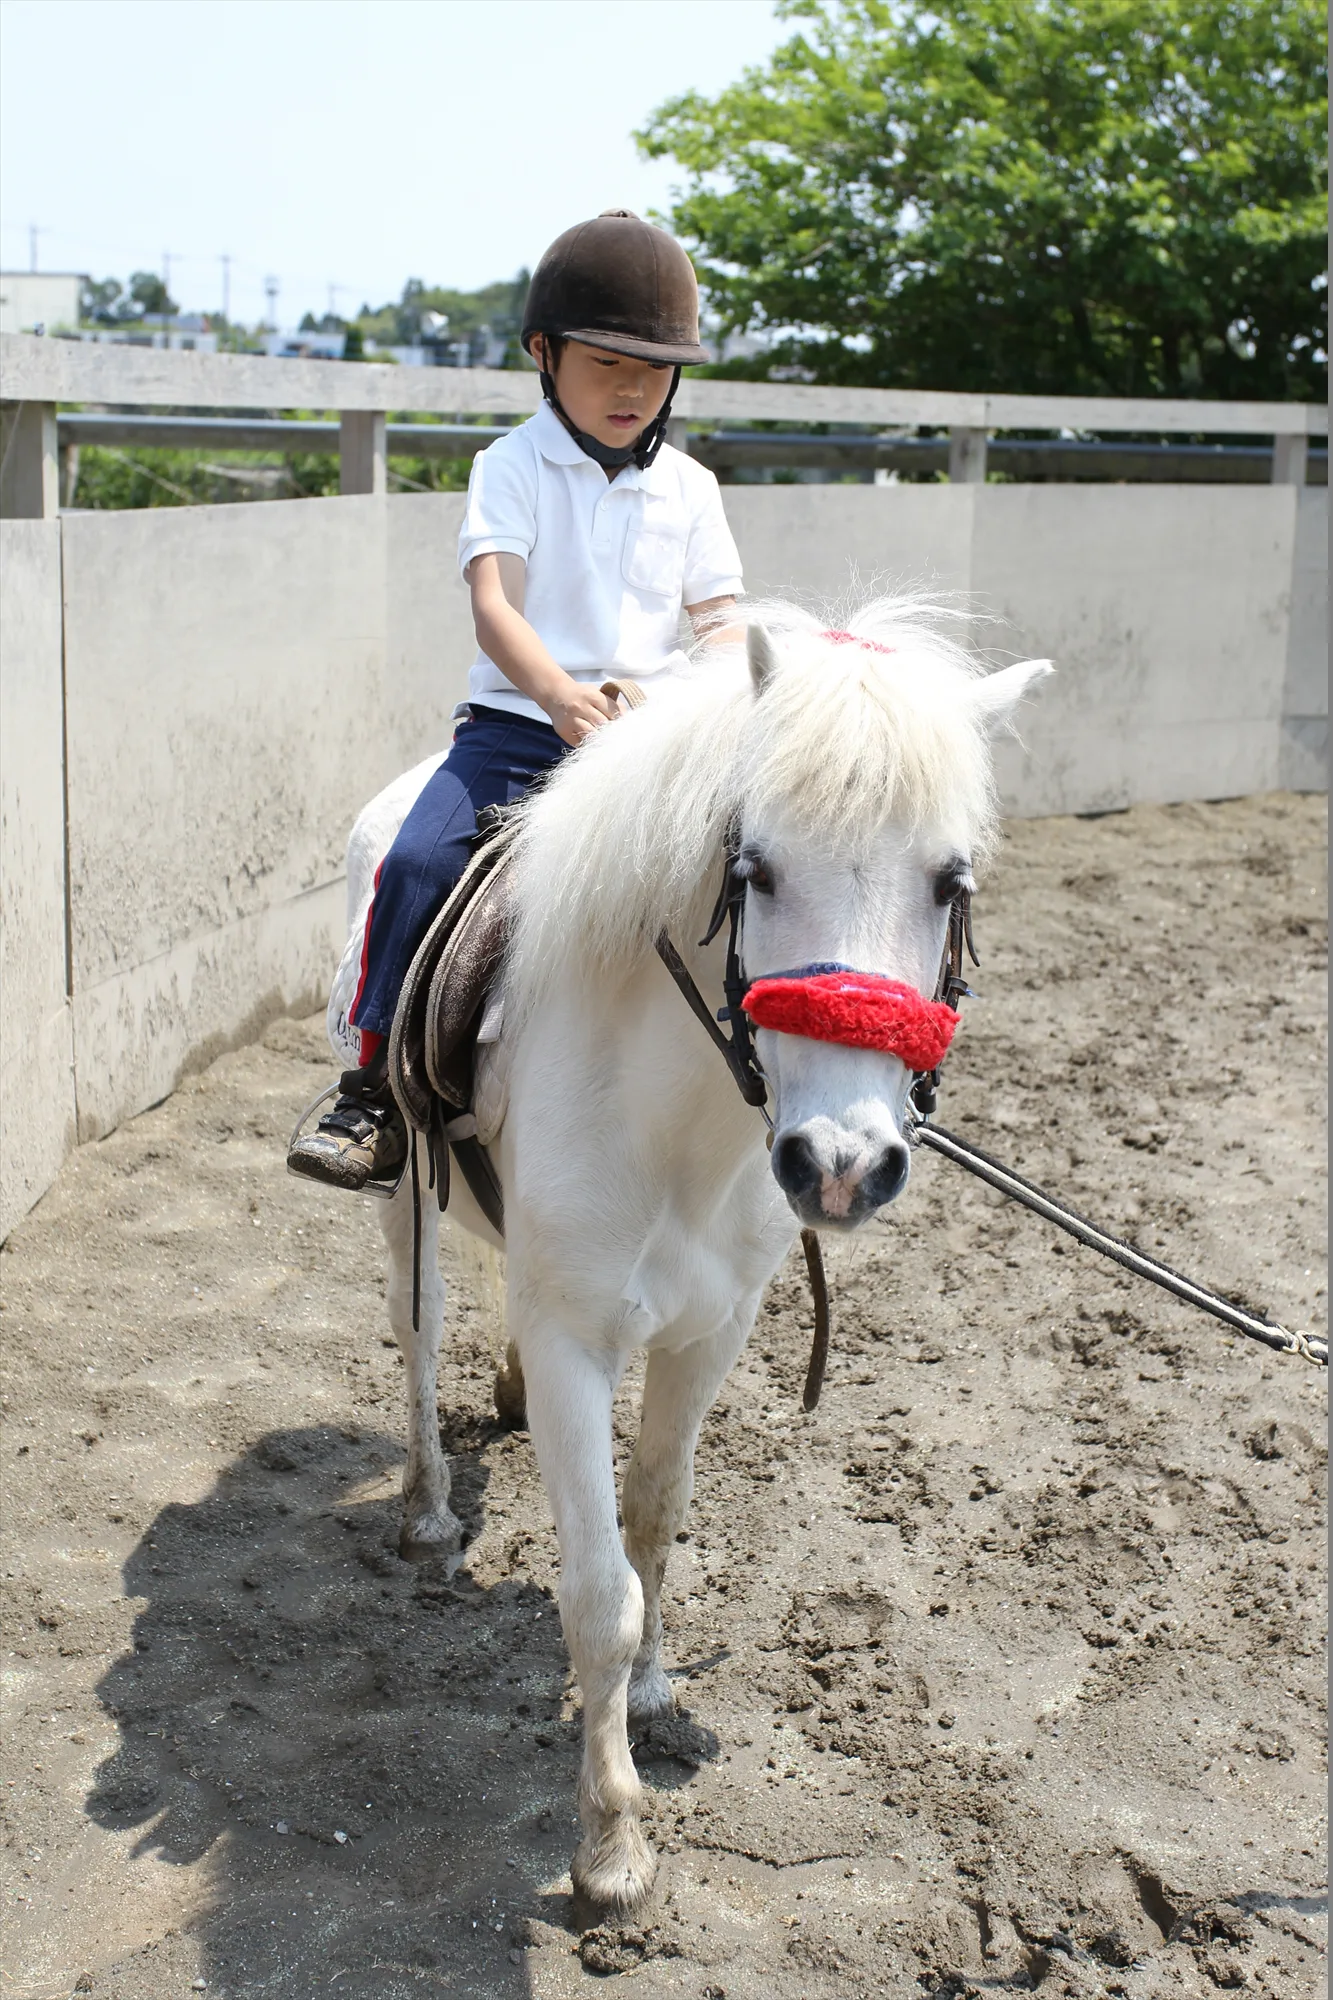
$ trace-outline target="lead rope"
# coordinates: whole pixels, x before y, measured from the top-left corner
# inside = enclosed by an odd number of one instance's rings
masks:
[[[966,1169],[1002,1194],[1044,1218],[1086,1246],[1275,1351],[1298,1356],[1313,1365],[1327,1367],[1327,1340],[1321,1336],[1290,1331],[1251,1313],[1100,1228],[976,1146],[929,1122],[937,1106],[940,1071],[918,1074],[910,1096],[917,1120],[908,1136]],[[969,891],[962,892],[951,907],[948,939],[935,997],[950,1004],[971,994],[962,970],[964,947],[973,965],[979,964],[972,933]]]
[[[1313,1365],[1327,1367],[1327,1340],[1321,1336],[1290,1331],[1249,1313],[1209,1289],[1190,1280],[1054,1200],[1041,1189],[968,1142],[943,1129],[922,1121],[916,1125],[913,1139],[957,1163],[999,1191],[1124,1268],[1193,1305],[1276,1352],[1297,1355]]]

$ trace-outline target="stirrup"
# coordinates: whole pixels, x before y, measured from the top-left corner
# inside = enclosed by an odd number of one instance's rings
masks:
[[[409,1146],[402,1165],[393,1179],[371,1177],[356,1193],[388,1201],[395,1197],[403,1183],[415,1145],[415,1135],[409,1130]],[[341,1094],[341,1080],[322,1090],[302,1111],[292,1132],[287,1151],[289,1156],[313,1115],[326,1102]],[[288,1158],[287,1170],[292,1176],[308,1183],[311,1178],[292,1167]],[[334,1191],[349,1192],[353,1190],[344,1189]]]

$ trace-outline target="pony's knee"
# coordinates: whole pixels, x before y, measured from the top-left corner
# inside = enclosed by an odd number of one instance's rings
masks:
[[[587,1671],[616,1672],[622,1668],[627,1674],[637,1652],[643,1628],[644,1605],[642,1585],[635,1569],[622,1557],[604,1569],[587,1567],[566,1569],[559,1586],[559,1607],[567,1643],[582,1676]]]

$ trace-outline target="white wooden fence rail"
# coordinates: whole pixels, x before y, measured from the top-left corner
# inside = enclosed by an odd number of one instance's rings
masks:
[[[338,412],[340,422],[341,490],[345,493],[382,493],[387,487],[386,423],[390,410],[439,415],[527,415],[538,407],[538,377],[529,371],[408,369],[382,364],[169,351],[23,335],[0,336],[0,401],[4,409],[0,516],[43,519],[58,512],[57,405],[73,403],[135,408]],[[859,424],[889,428],[948,428],[950,480],[961,483],[985,482],[988,434],[1000,430],[1270,437],[1274,440],[1272,479],[1275,484],[1305,484],[1308,438],[1328,435],[1327,407],[1303,404],[1096,397],[1038,397],[686,379],[674,405],[678,419]]]

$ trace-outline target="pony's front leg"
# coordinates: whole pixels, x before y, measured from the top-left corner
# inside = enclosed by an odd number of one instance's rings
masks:
[[[743,1346],[758,1307],[758,1292],[751,1295],[717,1334],[676,1352],[652,1351],[647,1364],[640,1431],[623,1489],[624,1546],[642,1585],[644,1610],[641,1636],[633,1665],[627,1700],[629,1718],[640,1722],[671,1714],[675,1699],[660,1659],[662,1629],[661,1598],[668,1554],[686,1518],[692,1494],[695,1450],[701,1423]]]
[[[462,1528],[449,1506],[450,1476],[440,1441],[437,1405],[437,1371],[443,1324],[445,1290],[438,1263],[438,1213],[434,1195],[421,1189],[421,1277],[419,1331],[412,1326],[413,1264],[413,1213],[411,1187],[407,1179],[394,1198],[382,1206],[382,1224],[388,1252],[387,1300],[390,1322],[404,1357],[408,1404],[408,1444],[403,1486],[404,1512],[398,1552],[405,1560],[445,1559],[451,1575],[461,1559]]]
[[[638,1577],[625,1556],[617,1526],[611,1411],[618,1364],[611,1355],[590,1353],[574,1335],[542,1326],[520,1342],[527,1392],[528,1421],[554,1515],[561,1555],[559,1602],[564,1633],[584,1701],[584,1752],[578,1799],[583,1836],[572,1862],[574,1891],[599,1911],[622,1919],[641,1909],[652,1889],[657,1860],[640,1827],[641,1786],[629,1751],[625,1697],[642,1627],[643,1599]]]

